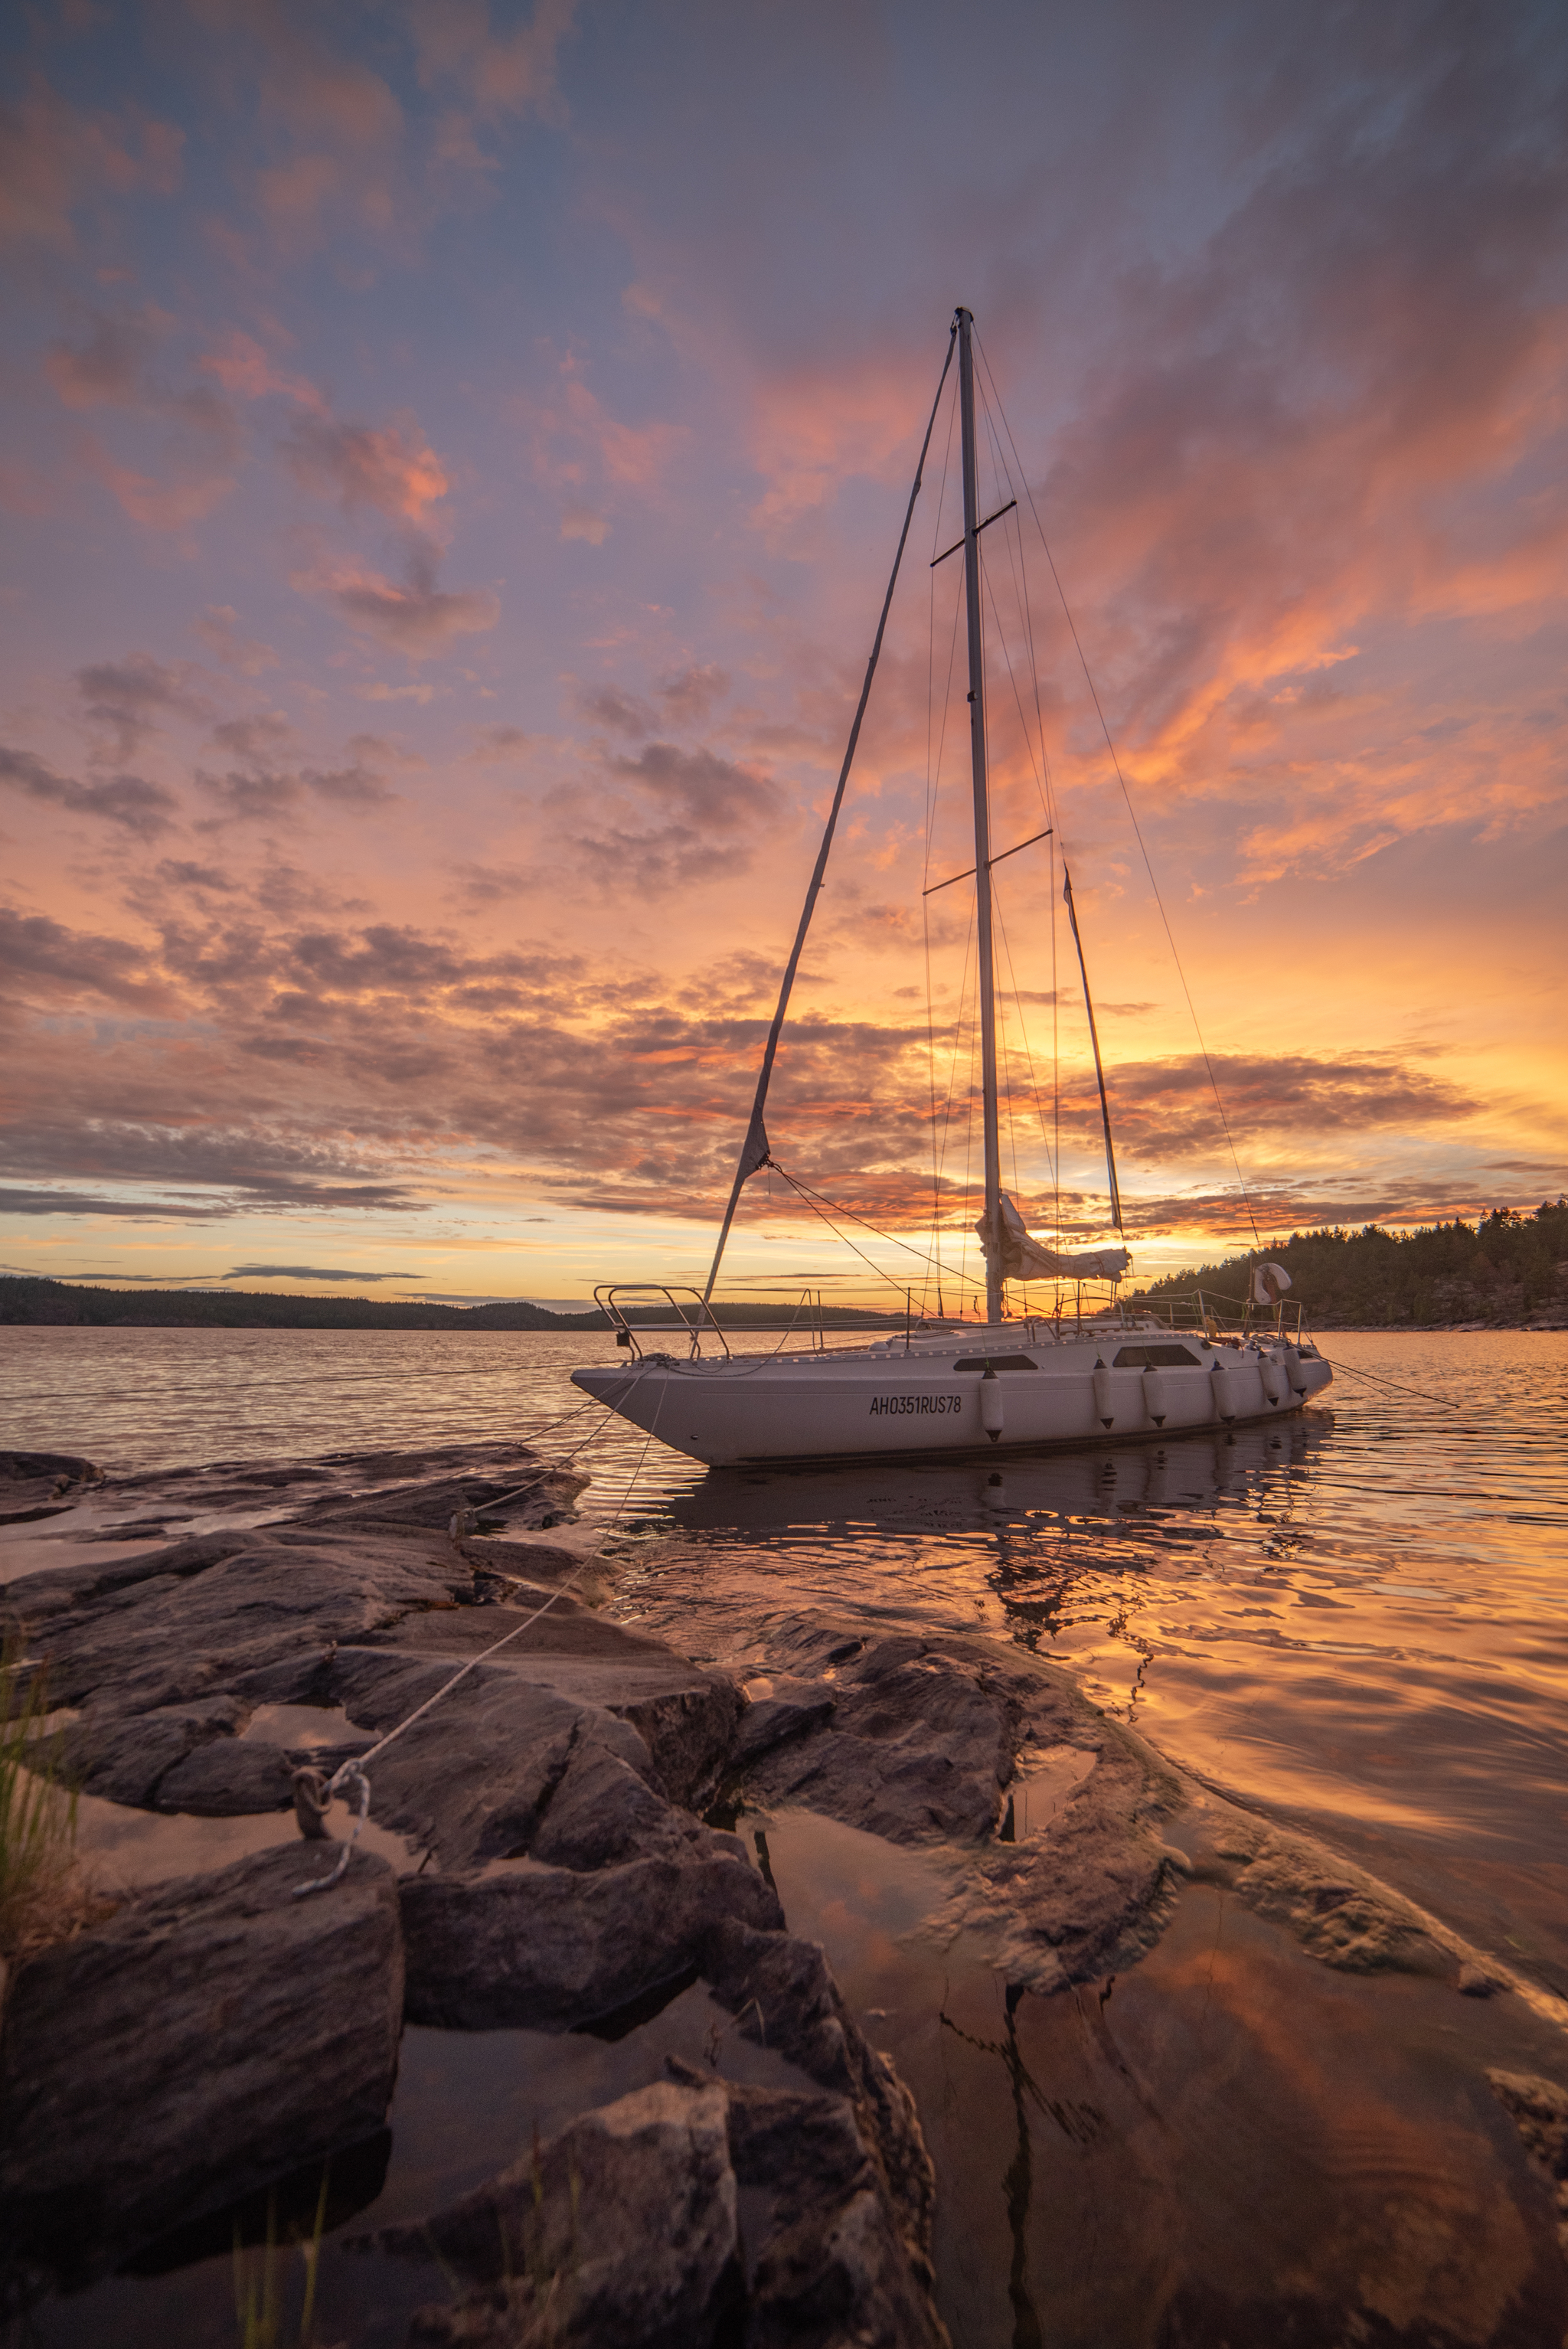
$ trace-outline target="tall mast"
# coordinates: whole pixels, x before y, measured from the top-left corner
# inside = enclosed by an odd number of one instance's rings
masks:
[[[987,773],[985,735],[972,314],[961,306],[955,313],[959,333],[961,420],[970,722],[974,807],[982,1056],[985,1218],[993,1241],[986,1263],[987,1322],[1002,1320],[1004,1284],[1001,1270],[1000,1163]]]

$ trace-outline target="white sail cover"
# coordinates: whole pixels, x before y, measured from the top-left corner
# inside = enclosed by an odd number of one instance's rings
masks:
[[[1261,1306],[1277,1305],[1283,1296],[1293,1285],[1287,1270],[1278,1263],[1269,1262],[1255,1267],[1253,1281],[1253,1295],[1254,1302]]]
[[[1003,1279],[1118,1279],[1129,1268],[1131,1257],[1124,1247],[1108,1247],[1087,1252],[1066,1254],[1048,1248],[1032,1237],[1008,1194],[999,1194],[1002,1233],[999,1269]],[[987,1264],[993,1256],[989,1216],[984,1214],[975,1226]]]

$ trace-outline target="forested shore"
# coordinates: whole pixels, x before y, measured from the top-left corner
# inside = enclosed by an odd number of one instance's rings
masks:
[[[1529,1214],[1501,1208],[1474,1224],[1459,1219],[1398,1234],[1374,1224],[1357,1230],[1320,1228],[1267,1242],[1261,1259],[1284,1264],[1308,1320],[1323,1328],[1568,1327],[1568,1203],[1561,1199]],[[350,1296],[295,1297],[249,1291],[122,1289],[23,1276],[0,1276],[0,1325],[471,1330],[603,1330],[609,1324],[598,1309],[562,1314],[521,1299],[464,1307]],[[1261,1253],[1253,1249],[1141,1286],[1123,1300],[1160,1299],[1202,1288],[1220,1299],[1242,1299]],[[823,1325],[841,1331],[901,1325],[903,1315],[828,1306],[821,1312]],[[717,1315],[727,1329],[778,1329],[777,1307],[719,1304]],[[633,1311],[634,1320],[668,1319],[668,1308],[656,1306]]]
[[[1218,1297],[1244,1298],[1253,1266],[1261,1260],[1280,1263],[1291,1276],[1291,1300],[1302,1304],[1309,1322],[1324,1328],[1445,1327],[1469,1323],[1491,1327],[1568,1326],[1568,1204],[1560,1199],[1528,1214],[1502,1208],[1474,1224],[1459,1219],[1398,1234],[1374,1224],[1357,1230],[1318,1228],[1240,1254],[1140,1287],[1139,1295],[1158,1299],[1204,1288]]]

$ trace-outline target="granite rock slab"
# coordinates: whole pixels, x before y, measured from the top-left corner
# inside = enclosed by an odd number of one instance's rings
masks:
[[[300,1845],[258,1853],[211,1875],[181,1878],[126,1898],[103,1923],[32,1958],[11,1982],[0,2046],[0,2252],[9,2271],[79,2281],[170,2228],[198,2218],[305,2163],[361,2141],[381,2127],[395,2083],[403,2005],[403,1961],[395,1876],[383,1862],[363,1853],[331,1892],[299,1900],[291,1896],[307,1870]]]
[[[700,1968],[716,1930],[732,1920],[772,1933],[784,1922],[775,1893],[747,1858],[739,1841],[693,1824],[686,1855],[648,1857],[588,1873],[528,1862],[477,1878],[416,1874],[402,1880],[401,1894],[409,2021],[466,2030],[516,2027],[557,2033],[601,2023],[667,1985],[673,1989]]]

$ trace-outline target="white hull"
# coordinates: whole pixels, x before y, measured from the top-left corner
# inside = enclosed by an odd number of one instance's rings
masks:
[[[1237,1348],[1157,1330],[1130,1328],[1057,1338],[1037,1325],[1023,1325],[843,1350],[678,1360],[663,1354],[575,1371],[573,1382],[672,1448],[711,1465],[1083,1447],[1288,1416],[1331,1381],[1331,1370],[1314,1350],[1267,1340]]]

